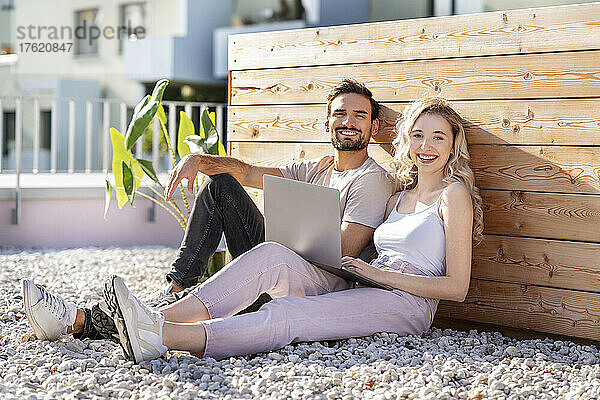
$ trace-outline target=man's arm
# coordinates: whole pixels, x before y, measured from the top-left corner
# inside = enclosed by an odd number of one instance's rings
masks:
[[[358,223],[348,222],[342,222],[341,227],[342,256],[346,256],[359,257],[363,249],[365,248],[372,238],[375,229]]]
[[[214,175],[224,173],[230,174],[242,185],[262,189],[262,179],[264,174],[273,175],[281,177],[282,175],[279,168],[261,167],[246,163],[233,157],[219,156],[204,154],[188,154],[180,160],[170,174],[168,183],[165,190],[165,197],[167,201],[171,198],[178,185],[183,179],[187,180],[188,192],[193,193],[193,184],[198,172],[208,175]]]

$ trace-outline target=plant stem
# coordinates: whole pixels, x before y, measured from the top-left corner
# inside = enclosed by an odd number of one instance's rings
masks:
[[[186,226],[186,225],[184,221],[180,220],[180,219],[173,211],[157,200],[151,196],[148,195],[143,192],[139,191],[137,192],[140,196],[144,197],[157,204],[168,212],[175,218],[185,232]]]
[[[172,157],[172,158],[174,165],[176,165],[176,161],[175,154],[170,142],[167,131],[166,127],[163,122],[159,117],[160,126],[168,148]],[[183,184],[179,183],[181,184],[179,185],[181,190],[184,203],[188,216],[189,218],[190,213],[190,209],[185,192],[183,185]]]
[[[182,220],[186,220],[185,216],[179,207],[175,202],[173,198],[169,201],[169,202],[179,214]],[[148,186],[148,188],[154,192],[157,196],[164,201],[164,196],[154,188],[152,186]]]

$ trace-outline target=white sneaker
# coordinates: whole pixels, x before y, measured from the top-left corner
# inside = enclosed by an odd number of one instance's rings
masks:
[[[164,324],[164,314],[153,310],[138,300],[128,289],[121,278],[114,276],[106,282],[104,296],[109,308],[111,309],[115,324],[119,333],[119,337],[126,356],[131,360],[137,363],[158,358],[165,354],[168,349],[163,345],[162,336],[162,328]]]
[[[151,295],[145,301],[152,304],[158,303],[162,301],[162,300],[172,294],[173,287],[173,283],[169,282],[162,287]]]
[[[67,334],[67,328],[75,323],[77,308],[75,303],[63,300],[60,296],[54,295],[49,292],[41,285],[36,285],[33,281],[24,279],[22,281],[22,293],[25,313],[38,339],[52,341],[56,340],[61,336]]]

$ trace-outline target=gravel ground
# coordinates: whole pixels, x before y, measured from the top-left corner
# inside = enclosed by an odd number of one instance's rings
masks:
[[[95,398],[99,397],[138,398],[277,398],[310,399],[366,398],[387,399],[401,398],[434,399],[456,398],[467,399],[588,399],[600,397],[600,355],[596,347],[554,340],[514,340],[498,334],[433,329],[421,337],[382,333],[369,337],[330,342],[304,343],[288,346],[276,352],[223,360],[199,359],[186,353],[171,353],[165,358],[136,365],[125,360],[118,345],[112,342],[67,339],[53,343],[36,340],[23,313],[19,279],[29,278],[46,285],[51,291],[80,304],[89,305],[99,299],[102,282],[112,273],[121,274],[134,293],[147,296],[161,285],[164,274],[175,255],[175,250],[170,248],[85,249],[67,250],[24,250],[0,248],[0,288],[4,294],[0,299],[0,398]]]

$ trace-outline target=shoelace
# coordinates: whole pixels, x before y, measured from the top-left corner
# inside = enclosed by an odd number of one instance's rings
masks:
[[[159,302],[163,299],[171,294],[171,292],[173,285],[170,283],[165,285],[146,300],[149,302]]]
[[[41,285],[36,285],[40,291],[42,295],[42,299],[45,304],[49,305],[50,309],[49,311],[57,317],[57,318],[62,319],[66,316],[66,308],[64,300],[59,296],[54,295],[47,291],[45,287]]]

